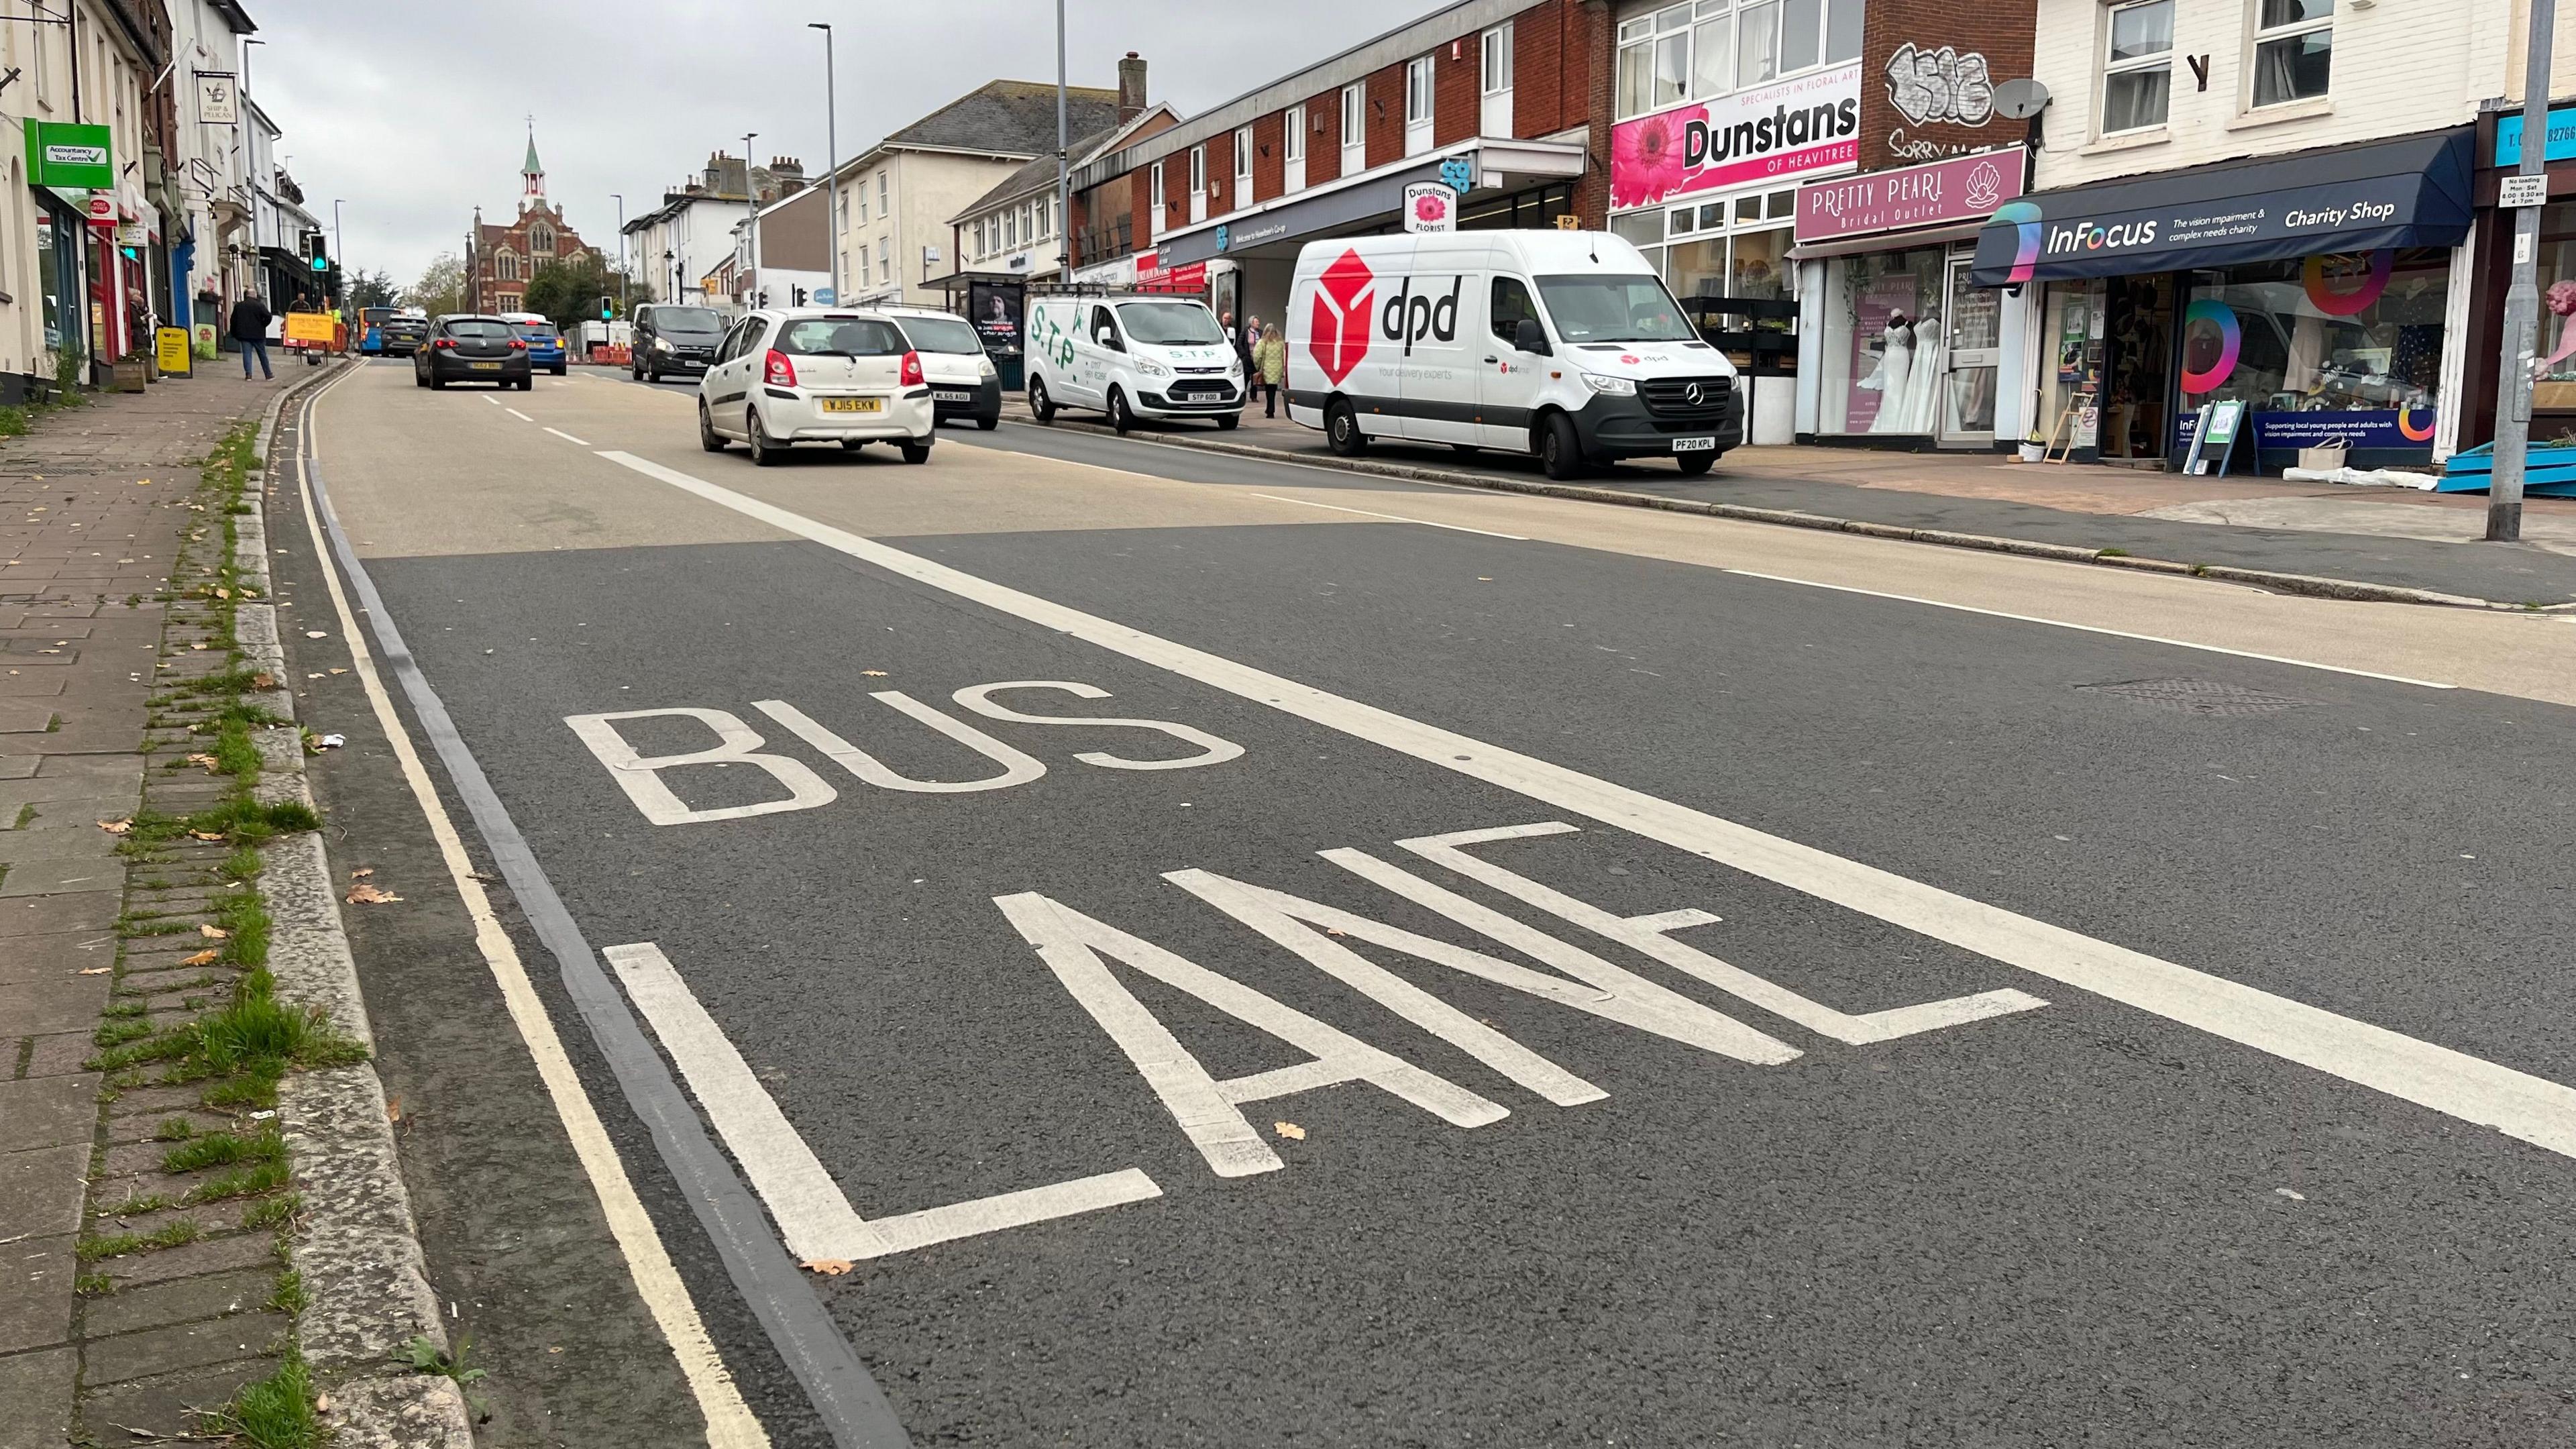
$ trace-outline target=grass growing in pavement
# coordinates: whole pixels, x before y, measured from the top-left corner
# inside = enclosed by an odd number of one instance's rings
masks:
[[[186,1201],[193,1205],[263,1194],[286,1186],[290,1179],[289,1169],[282,1160],[268,1160],[227,1172],[201,1184],[187,1195]]]
[[[76,1256],[84,1262],[179,1246],[196,1240],[202,1235],[203,1227],[191,1219],[179,1219],[150,1234],[123,1233],[83,1239],[76,1247]]]
[[[284,1161],[285,1149],[281,1138],[272,1130],[249,1137],[223,1130],[194,1138],[170,1149],[163,1157],[163,1171],[177,1174],[242,1163],[274,1163]]]
[[[326,1432],[315,1409],[309,1374],[299,1355],[290,1347],[286,1359],[270,1377],[243,1386],[223,1409],[202,1413],[200,1428],[210,1434],[232,1436],[258,1449],[317,1449],[326,1443]]]

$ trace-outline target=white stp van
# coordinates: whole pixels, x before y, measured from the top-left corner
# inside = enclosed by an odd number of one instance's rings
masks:
[[[1025,362],[1029,406],[1039,422],[1050,422],[1060,407],[1104,411],[1117,432],[1127,433],[1137,418],[1211,417],[1221,430],[1237,427],[1246,393],[1242,363],[1209,308],[1196,298],[1144,292],[1080,291],[1031,297],[1027,304]]]
[[[1492,231],[1362,237],[1309,243],[1299,256],[1288,314],[1286,387],[1293,420],[1325,431],[1335,453],[1357,455],[1374,439],[1419,441],[1535,453],[1553,479],[1577,478],[1590,465],[1644,456],[1672,457],[1686,473],[1702,473],[1742,438],[1744,408],[1733,365],[1698,335],[1651,266],[1629,242],[1604,232]]]

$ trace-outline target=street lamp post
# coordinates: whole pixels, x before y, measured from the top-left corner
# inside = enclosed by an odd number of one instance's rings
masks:
[[[831,24],[816,22],[808,26],[823,31],[826,41],[827,107],[827,234],[829,241],[827,260],[834,304],[842,303],[841,253],[839,229],[840,221],[837,186],[836,103],[833,30]]]
[[[627,315],[630,311],[628,296],[628,241],[624,227],[623,208],[623,198],[621,193],[611,193],[616,202],[619,242],[618,264],[620,285],[619,308],[621,315]]]
[[[1070,232],[1066,68],[1066,33],[1064,0],[1057,0],[1058,63],[1057,110],[1057,151],[1056,226],[1060,251],[1060,282],[1070,283],[1072,279],[1073,255]]]
[[[759,281],[760,263],[760,203],[753,174],[752,145],[758,133],[744,133],[744,162],[746,170],[747,225],[749,233],[750,296],[754,307],[760,305]]]
[[[334,198],[332,203],[334,214],[333,241],[331,258],[333,263],[341,267],[344,275],[347,275],[344,252],[341,216],[341,210],[345,199]]]

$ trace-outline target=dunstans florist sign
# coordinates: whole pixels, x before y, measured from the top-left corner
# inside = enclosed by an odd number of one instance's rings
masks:
[[[112,157],[110,128],[105,125],[28,121],[25,126],[28,171],[30,183],[69,190],[113,190],[116,180]]]
[[[1458,197],[1457,191],[1442,182],[1412,182],[1406,186],[1403,201],[1403,225],[1405,231],[1418,233],[1455,231]]]

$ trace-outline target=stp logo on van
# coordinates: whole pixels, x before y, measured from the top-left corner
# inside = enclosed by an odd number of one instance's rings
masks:
[[[1310,352],[1330,382],[1339,385],[1356,367],[1370,347],[1371,287],[1375,276],[1355,251],[1347,251],[1321,275],[1313,304]]]

